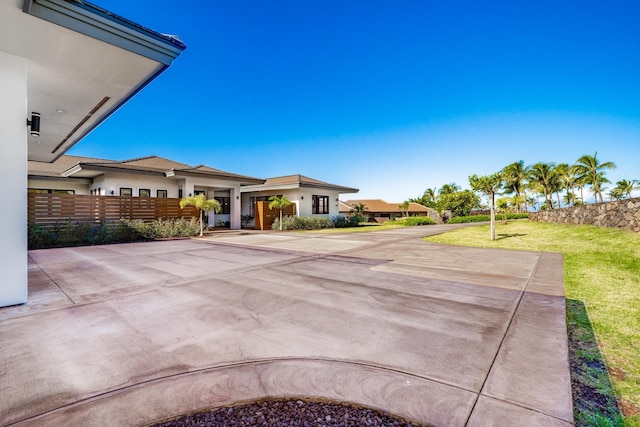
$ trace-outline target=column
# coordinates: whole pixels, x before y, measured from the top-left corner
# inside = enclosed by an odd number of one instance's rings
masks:
[[[3,166],[0,170],[0,180],[3,184],[3,197],[6,202],[0,212],[0,270],[2,274],[2,284],[0,288],[0,307],[26,303],[28,294],[27,275],[27,130],[26,124],[27,116],[27,65],[25,59],[0,51],[0,124],[0,157],[3,161]]]
[[[241,229],[241,195],[239,187],[235,187],[230,189],[230,229]]]

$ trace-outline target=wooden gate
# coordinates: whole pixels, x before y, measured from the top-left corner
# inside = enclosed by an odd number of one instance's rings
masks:
[[[280,215],[280,211],[276,209],[275,210],[269,209],[269,201],[257,201],[254,207],[255,217],[255,229],[264,230],[270,230],[273,224]],[[286,216],[296,216],[296,206],[293,202],[291,205],[283,209],[282,212],[283,217]]]

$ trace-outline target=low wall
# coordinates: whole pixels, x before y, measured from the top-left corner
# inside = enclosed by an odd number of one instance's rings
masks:
[[[583,224],[628,229],[636,232],[640,232],[640,198],[633,198],[624,200],[593,204],[582,205],[566,208],[530,213],[530,221],[555,223],[574,224]]]

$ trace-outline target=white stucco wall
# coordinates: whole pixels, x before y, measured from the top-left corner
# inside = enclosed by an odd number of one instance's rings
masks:
[[[4,208],[0,210],[0,260],[0,271],[2,271],[2,279],[0,287],[0,307],[26,303],[28,294],[27,275],[27,142],[28,129],[26,123],[28,115],[27,108],[27,64],[25,59],[0,51],[0,157],[3,161],[3,166],[0,170],[0,182],[4,182],[3,197],[8,202]]]
[[[339,193],[336,191],[332,191],[314,188],[303,188],[280,190],[274,190],[254,192],[247,192],[242,194],[242,214],[249,214],[251,209],[250,197],[259,197],[275,195],[282,195],[291,201],[296,204],[298,216],[323,216],[331,218],[339,215],[339,201],[338,203]],[[329,214],[312,214],[312,206],[313,195],[324,196],[328,196],[329,200]]]
[[[90,185],[87,183],[79,183],[72,180],[67,181],[51,180],[32,179],[28,179],[28,188],[33,189],[41,189],[64,190],[72,190],[78,195],[88,195]]]
[[[132,188],[132,196],[139,196],[139,189],[147,189],[151,190],[151,196],[156,198],[157,190],[167,190],[167,196],[173,198],[178,198],[178,182],[161,176],[126,174],[105,173],[105,174],[97,177],[93,179],[93,183],[90,187],[90,191],[95,191],[100,189],[100,195],[111,195],[112,190],[114,195],[120,195],[120,188]]]

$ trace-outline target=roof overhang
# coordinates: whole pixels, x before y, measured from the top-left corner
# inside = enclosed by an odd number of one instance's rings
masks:
[[[28,160],[51,162],[57,159],[166,69],[186,46],[174,37],[157,33],[82,0],[8,0],[0,2],[0,50],[27,60],[27,120],[33,111],[41,114],[40,136],[28,136]]]
[[[172,169],[164,173],[167,178],[178,179],[183,179],[187,177],[195,177],[224,180],[238,182],[242,185],[247,185],[260,184],[264,183],[264,179],[255,178],[233,174],[217,173],[206,171],[201,172],[192,170],[180,170]]]
[[[284,190],[292,190],[302,188],[317,188],[332,191],[336,191],[340,194],[347,194],[356,193],[360,190],[353,188],[338,186],[316,185],[308,183],[286,183],[288,184],[266,185],[251,185],[242,187],[240,191],[244,193],[247,192],[275,191]]]
[[[93,178],[106,173],[119,173],[152,176],[163,176],[165,172],[161,171],[144,170],[122,167],[118,167],[118,164],[90,164],[78,163],[60,174],[64,177],[72,177]]]

